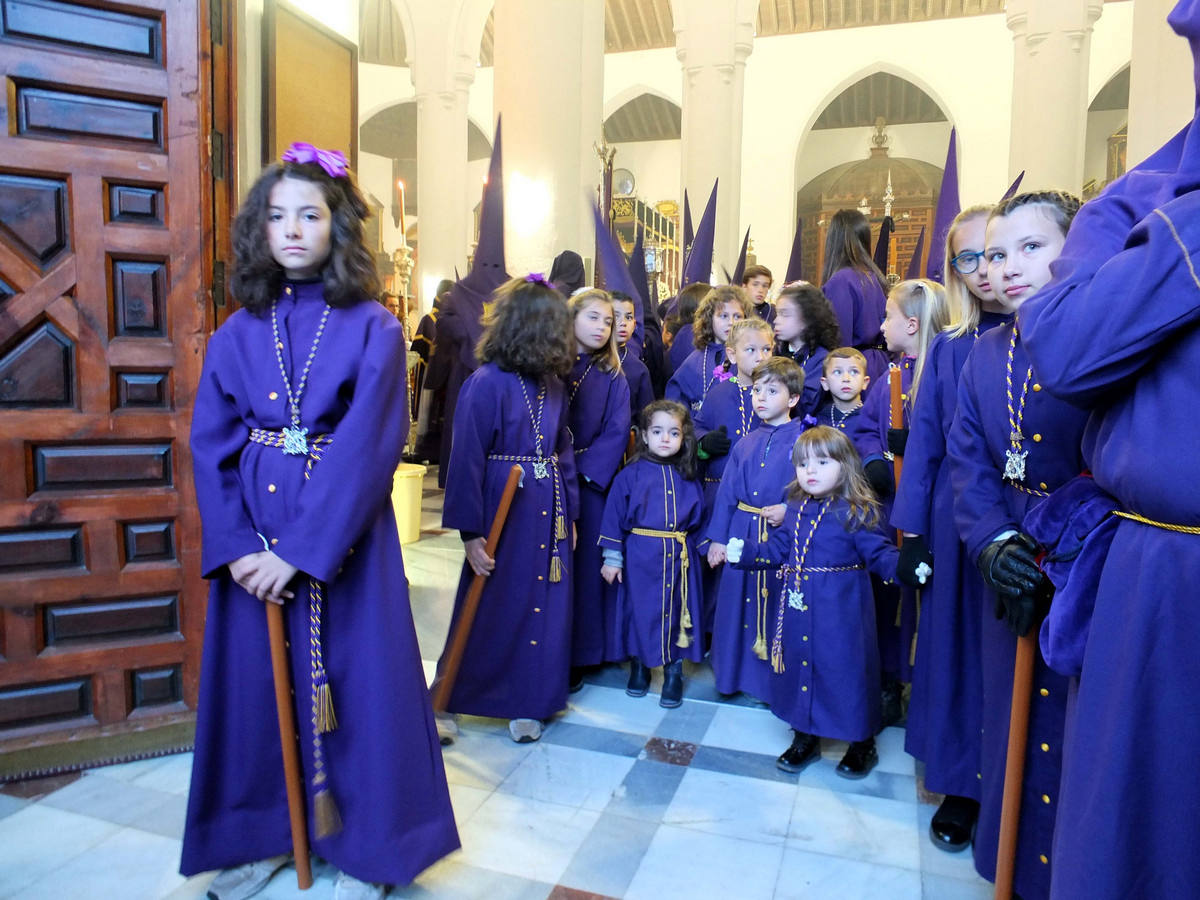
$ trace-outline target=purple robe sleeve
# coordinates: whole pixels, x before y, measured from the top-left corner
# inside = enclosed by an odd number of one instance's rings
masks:
[[[568,396],[566,390],[558,379],[547,376],[552,401],[556,396],[559,406],[558,417],[559,427],[556,437],[555,450],[559,463],[559,468],[563,486],[565,515],[567,520],[574,522],[579,516],[579,503],[578,484],[572,435],[569,426]]]
[[[596,390],[591,396],[601,400],[603,406],[585,410],[589,417],[594,414],[599,421],[592,420],[599,428],[586,447],[576,447],[575,465],[579,474],[603,489],[607,489],[613,478],[620,468],[629,437],[630,425],[629,386],[626,379],[615,373],[597,373],[605,378],[603,390]],[[576,402],[582,402],[585,398],[577,394]]]
[[[481,369],[468,378],[462,387],[455,413],[455,433],[448,468],[453,477],[447,477],[443,509],[443,527],[474,535],[486,535],[491,523],[485,521],[484,476],[488,454],[494,444],[501,417],[501,398],[497,395],[495,379],[488,377],[491,369]]]
[[[859,527],[849,531],[852,537],[858,554],[870,572],[887,582],[894,582],[899,558],[899,552],[896,546],[876,528]],[[843,517],[844,526],[846,521]]]
[[[780,527],[772,529],[767,541],[763,542],[746,541],[743,547],[742,554],[739,562],[730,564],[734,569],[749,570],[778,568],[788,562],[792,551],[793,536],[799,514],[797,507],[789,504],[784,520]]]
[[[861,287],[852,269],[842,269],[834,273],[821,290],[829,300],[839,324],[842,339],[845,344],[858,343],[859,322],[864,302]]]
[[[908,439],[903,460],[903,471],[897,490],[891,521],[894,526],[912,534],[929,535],[935,482],[945,455],[945,440],[941,402],[941,385],[938,373],[941,356],[947,346],[946,335],[936,335],[928,348],[921,384],[910,418]]]
[[[734,445],[723,473],[706,532],[707,538],[711,541],[723,544],[729,540],[733,514],[740,499],[749,495],[745,480],[745,469],[751,449],[751,441],[741,441]]]
[[[805,376],[804,386],[798,412],[800,416],[815,413],[821,404],[823,396],[823,390],[820,383],[824,373],[824,363],[829,351],[823,347],[816,347],[804,363],[803,367]]]
[[[619,472],[614,480],[606,501],[600,527],[599,547],[623,551],[625,538],[631,527],[629,520],[630,496],[630,488],[633,483],[633,470],[632,465]]]

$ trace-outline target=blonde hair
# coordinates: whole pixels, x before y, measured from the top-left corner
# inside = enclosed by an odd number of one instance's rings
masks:
[[[768,335],[768,339],[773,343],[774,333],[772,326],[764,320],[756,316],[752,316],[734,322],[726,341],[726,346],[730,348],[736,348],[737,340],[744,334],[748,332],[757,332]]]
[[[723,285],[711,289],[704,297],[696,311],[693,321],[693,344],[698,349],[702,349],[715,342],[712,320],[717,312],[727,303],[737,303],[741,308],[743,319],[751,317],[753,311],[747,293],[742,287],[733,285]]]
[[[802,432],[793,447],[791,461],[794,468],[798,468],[802,460],[812,455],[829,457],[841,465],[841,479],[830,494],[845,500],[849,506],[851,523],[855,527],[873,528],[878,524],[880,517],[878,500],[866,479],[860,457],[852,442],[841,430],[827,426],[815,426]],[[787,497],[792,500],[808,496],[796,479],[787,485]]]
[[[614,322],[610,328],[610,334],[605,346],[590,353],[600,369],[607,372],[618,373],[622,372],[615,325],[615,313],[613,313]],[[573,329],[575,320],[585,308],[594,303],[603,303],[613,312],[611,296],[604,290],[593,288],[578,292],[567,301]]]
[[[908,392],[910,402],[914,405],[927,356],[927,352],[934,335],[943,330],[951,323],[951,309],[948,303],[946,289],[941,285],[928,279],[920,278],[899,282],[890,292],[889,299],[894,301],[903,316],[918,319],[916,360],[911,385]]]
[[[979,204],[964,209],[954,219],[947,233],[944,269],[945,286],[952,315],[946,327],[952,337],[961,337],[973,333],[979,324],[983,301],[972,293],[963,278],[953,266],[955,237],[959,230],[969,222],[981,217],[986,220],[990,215],[993,207],[989,204]],[[984,260],[980,257],[979,264],[984,266]]]

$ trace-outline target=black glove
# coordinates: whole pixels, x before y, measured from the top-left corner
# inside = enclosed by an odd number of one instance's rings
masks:
[[[907,428],[888,428],[887,442],[889,451],[897,456],[903,456],[905,452],[909,431]]]
[[[923,584],[919,579],[916,573],[917,567],[923,563],[933,568],[933,557],[923,536],[917,535],[911,537],[905,536],[900,547],[896,578],[904,584],[914,588],[921,588],[926,586],[928,579]]]
[[[714,431],[710,431],[701,438],[698,443],[699,448],[707,458],[719,457],[727,454],[731,446],[731,442],[727,434],[726,426],[722,425]]]
[[[892,495],[895,489],[892,468],[891,464],[881,459],[877,459],[865,464],[864,471],[868,483],[878,498],[883,499]]]
[[[1038,543],[1029,535],[1018,532],[1001,541],[994,541],[988,544],[979,555],[977,565],[985,583],[1001,597],[1019,597],[1023,595],[1031,595],[1041,580],[1042,574],[1036,562],[1035,555],[1038,549]]]
[[[1049,610],[1054,591],[1053,585],[1043,573],[1038,584],[1030,594],[1024,594],[1015,597],[998,595],[994,610],[996,618],[1004,621],[1007,628],[1018,637],[1022,637],[1044,619]]]

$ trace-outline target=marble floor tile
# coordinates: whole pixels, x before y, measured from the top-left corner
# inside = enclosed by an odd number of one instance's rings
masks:
[[[644,755],[646,759],[687,767],[693,759],[698,746],[693,743],[654,736],[647,741],[644,748]]]
[[[491,794],[491,790],[472,787],[464,785],[450,783],[448,787],[455,818],[457,825],[461,828],[471,817]]]
[[[718,707],[702,742],[706,746],[733,749],[776,757],[790,745],[793,735],[791,728],[785,723],[766,710],[734,705],[723,705]]]
[[[623,897],[646,852],[658,828],[657,823],[637,820],[610,814],[602,814],[560,878],[560,884],[583,891],[610,897]]]
[[[508,777],[535,745],[514,743],[505,736],[478,733],[460,727],[460,732],[453,745],[443,748],[443,757],[448,783],[489,790],[493,789]]]
[[[921,804],[918,807],[918,826],[917,831],[922,871],[928,874],[958,879],[991,886],[975,872],[971,847],[956,853],[950,853],[940,849],[933,844],[929,836],[929,826],[937,807]]]
[[[861,795],[841,793],[801,786],[797,788],[787,838],[788,848],[915,870],[920,869],[920,856],[916,833],[917,805],[914,801],[905,802]]]
[[[921,874],[913,870],[827,856],[788,848],[784,852],[773,900],[874,900],[879,897],[891,900],[922,900]]]
[[[656,697],[650,695],[640,698],[629,697],[621,689],[585,684],[583,689],[569,698],[568,710],[560,721],[648,736],[654,734],[664,715],[670,712],[658,705]]]
[[[28,805],[30,801],[17,797],[0,794],[0,820],[13,814]]]
[[[38,804],[32,804],[0,821],[0,896],[6,897],[47,876],[121,830],[120,826],[79,814]]]
[[[554,721],[547,726],[541,739],[542,744],[553,744],[615,755],[637,758],[645,748],[646,740],[644,735],[615,731],[577,724],[559,719]]]
[[[634,763],[634,759],[540,742],[496,789],[500,792],[541,801],[600,812],[604,809]]]
[[[834,752],[811,765],[797,776],[793,776],[800,785],[833,791],[839,793],[856,794],[916,803],[916,785],[914,777],[885,771],[878,766],[863,779],[849,779],[839,776],[835,768],[845,749],[840,752]]]
[[[671,710],[669,714],[662,717],[655,732],[656,737],[679,741],[685,741],[697,745],[701,743],[719,707],[712,702],[684,702],[681,707]]]
[[[193,756],[190,752],[163,757],[159,760],[160,764],[132,778],[131,783],[143,788],[169,793],[186,795],[189,787]],[[109,776],[109,770],[105,769],[97,773]]]
[[[462,842],[461,860],[467,864],[552,884],[556,883],[598,819],[599,813],[502,793],[494,792],[459,831]]]
[[[102,766],[89,770],[87,774],[101,775],[108,778],[131,782],[164,765],[170,757],[164,756],[160,756],[131,762]]]
[[[768,898],[772,896],[783,853],[783,845],[744,841],[685,828],[664,825],[659,827],[624,896],[630,900],[662,900],[666,898]]]
[[[782,844],[788,833],[795,789],[789,785],[734,775],[689,768],[663,818],[664,824],[758,842]]]
[[[409,900],[547,900],[552,889],[551,884],[480,868],[464,863],[460,854],[455,854],[440,861],[425,871],[410,885],[391,889],[388,897]]]
[[[54,900],[85,895],[91,900],[127,900],[131,898],[159,898],[185,883],[184,877],[178,873],[180,841],[125,827],[13,895],[14,900]]]
[[[615,791],[604,813],[629,817],[645,822],[660,822],[674,797],[680,783],[688,770],[683,767],[646,759],[639,759],[627,773],[623,782]]]
[[[150,789],[99,774],[101,770],[85,773],[83,778],[43,798],[39,804],[85,815],[124,826],[130,826],[161,833],[165,827],[170,831],[170,825],[187,799],[179,794]],[[179,836],[169,833],[165,836]]]
[[[926,872],[921,875],[925,900],[990,900],[994,895],[994,885],[980,878],[973,882]]]

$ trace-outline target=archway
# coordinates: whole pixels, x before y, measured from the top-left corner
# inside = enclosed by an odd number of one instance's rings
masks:
[[[1127,130],[1129,110],[1130,65],[1126,64],[1107,81],[1089,105],[1085,138],[1085,155],[1083,197],[1089,199],[1100,191],[1107,183],[1124,174],[1126,167]]]

